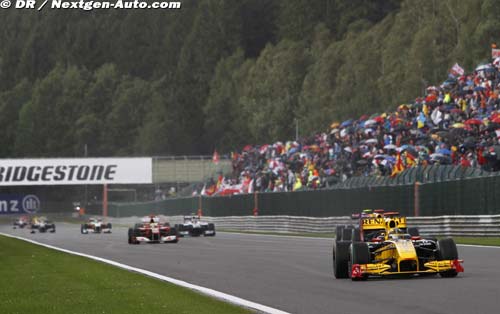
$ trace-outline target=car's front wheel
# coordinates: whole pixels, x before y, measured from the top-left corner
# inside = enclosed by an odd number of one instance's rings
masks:
[[[452,238],[446,238],[438,241],[437,246],[438,260],[458,260],[458,251],[455,243]],[[456,277],[458,273],[455,269],[440,273],[440,276],[445,278]]]
[[[353,281],[360,280],[366,280],[368,277],[364,276],[360,278],[358,277],[353,277],[352,270],[352,266],[356,264],[362,265],[370,263],[370,252],[367,243],[363,242],[353,242],[350,246],[349,259],[348,268],[349,276]]]

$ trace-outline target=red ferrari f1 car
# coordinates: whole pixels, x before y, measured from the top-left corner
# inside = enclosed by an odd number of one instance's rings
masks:
[[[179,237],[175,228],[170,226],[169,222],[161,222],[158,216],[151,215],[143,218],[141,223],[136,223],[133,228],[129,228],[128,233],[128,244],[152,243],[178,243]]]

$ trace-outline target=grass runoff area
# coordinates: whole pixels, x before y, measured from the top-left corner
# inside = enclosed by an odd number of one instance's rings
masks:
[[[232,233],[251,234],[271,235],[284,236],[295,236],[317,238],[334,238],[336,234],[332,233],[288,233],[270,232],[248,231],[229,230],[221,230],[220,231]],[[496,237],[452,237],[457,244],[483,245],[488,246],[500,246],[500,238]]]
[[[165,313],[251,313],[249,310],[202,295],[191,290],[92,260],[49,249],[19,240],[0,236],[0,259],[1,263],[0,274],[0,314],[49,313],[87,313],[91,314],[118,313]]]

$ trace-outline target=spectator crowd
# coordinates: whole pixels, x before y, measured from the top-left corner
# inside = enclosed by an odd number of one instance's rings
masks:
[[[353,176],[394,176],[408,168],[433,164],[446,165],[459,165],[465,167],[480,167],[488,171],[500,171],[500,57],[491,63],[479,65],[471,74],[466,74],[458,64],[453,65],[447,80],[439,86],[428,86],[425,96],[415,99],[412,103],[399,105],[394,112],[367,114],[355,119],[332,123],[328,131],[298,140],[261,145],[247,145],[241,151],[232,153],[233,177],[228,179],[222,177],[206,184],[201,193],[207,195],[223,195],[239,193],[295,191],[306,188],[313,189],[328,187]]]

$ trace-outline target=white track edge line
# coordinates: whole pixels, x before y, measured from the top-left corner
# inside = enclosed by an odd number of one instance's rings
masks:
[[[466,247],[472,247],[483,248],[487,248],[500,249],[500,246],[496,246],[490,245],[492,246],[486,245],[479,245],[463,244],[457,244],[457,246]]]
[[[187,282],[162,275],[146,270],[134,267],[110,260],[95,256],[73,251],[50,245],[29,239],[0,232],[0,235],[24,241],[51,249],[78,256],[84,257],[98,261],[131,271],[139,273],[164,281],[199,292],[206,295],[237,305],[248,308],[257,310],[269,314],[290,314],[290,313],[250,301],[212,289],[192,284]]]

